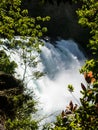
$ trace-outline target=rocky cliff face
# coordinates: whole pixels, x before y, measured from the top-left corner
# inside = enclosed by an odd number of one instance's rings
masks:
[[[84,28],[81,27],[78,23],[78,19],[76,14],[75,11],[78,7],[80,5],[72,4],[71,4],[67,2],[64,4],[65,3],[61,3],[58,7],[57,3],[54,3],[54,5],[48,3],[44,5],[40,4],[39,1],[40,0],[25,0],[23,4],[23,8],[27,8],[29,11],[29,15],[32,16],[36,17],[37,16],[47,16],[47,15],[51,17],[51,18],[50,22],[49,22],[44,25],[48,27],[48,30],[47,35],[54,38],[57,37],[66,38],[64,39],[69,39],[69,38],[73,39],[77,42],[82,43],[86,43],[88,42],[89,34],[88,36],[89,32],[88,29]]]

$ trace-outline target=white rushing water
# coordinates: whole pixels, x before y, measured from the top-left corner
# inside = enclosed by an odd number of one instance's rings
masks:
[[[81,88],[80,86],[81,82],[84,82],[84,77],[79,72],[79,70],[83,64],[85,60],[85,58],[83,54],[79,49],[77,44],[74,41],[70,40],[67,41],[63,40],[59,40],[61,41],[57,41],[55,45],[50,44],[47,42],[43,48],[42,46],[42,54],[41,52],[40,58],[42,62],[42,67],[44,72],[46,72],[46,75],[33,83],[35,84],[33,85],[37,86],[37,90],[39,93],[40,100],[42,103],[42,113],[47,114],[55,113],[55,112],[64,110],[71,100],[75,103],[79,105],[80,90]],[[68,91],[68,87],[67,89],[68,84],[72,84],[74,87],[74,91],[73,95]]]
[[[31,80],[30,76],[34,70],[33,68],[28,66],[26,72],[26,77],[28,77],[24,80],[28,83],[28,87],[31,89],[33,88],[35,92],[36,95],[38,96],[39,100],[40,115],[48,115],[52,113],[54,113],[58,111],[61,111],[66,108],[71,99],[74,103],[77,103],[78,105],[77,99],[79,102],[80,92],[80,83],[85,81],[84,80],[83,75],[80,74],[79,71],[85,60],[85,58],[83,54],[79,49],[77,44],[74,41],[70,40],[59,40],[53,45],[48,42],[45,43],[45,46],[41,47],[42,52],[41,53],[40,55],[34,52],[33,55],[38,55],[38,60],[42,61],[38,64],[37,69],[38,70],[42,70],[40,71],[45,72],[45,75],[42,77],[38,79],[33,79]],[[21,54],[21,50],[8,50],[6,47],[6,52],[11,56],[11,60],[17,61],[18,67],[16,70],[17,72],[20,76],[18,76],[19,78],[23,76],[24,72],[24,65],[22,60],[20,56]],[[75,90],[74,89],[73,97],[71,94],[68,90],[67,86],[69,85],[67,84],[71,84],[73,85]]]

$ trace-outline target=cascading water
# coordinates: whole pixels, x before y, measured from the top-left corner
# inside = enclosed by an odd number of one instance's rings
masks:
[[[55,113],[55,112],[64,110],[71,100],[75,103],[79,105],[80,105],[79,101],[80,93],[80,86],[81,82],[84,82],[83,74],[82,76],[79,72],[79,71],[85,60],[85,58],[83,54],[79,49],[77,44],[73,41],[72,40],[64,41],[66,40],[61,40],[59,41],[55,41],[57,42],[53,45],[47,42],[44,47],[41,48],[42,52],[40,56],[41,61],[42,61],[40,66],[46,74],[45,76],[40,78],[39,80],[35,80],[34,83],[36,87],[37,85],[37,90],[39,93],[40,100],[42,104],[42,113],[47,114]],[[67,87],[69,83],[73,85],[75,90],[72,96]]]
[[[54,43],[54,45],[49,43],[50,42],[45,42],[45,46],[41,47],[42,52],[41,53],[39,56],[37,53],[33,53],[33,55],[38,55],[38,58],[41,62],[38,64],[37,69],[45,73],[46,74],[42,77],[38,79],[32,79],[31,81],[30,75],[32,75],[32,72],[33,68],[28,66],[26,72],[26,76],[24,77],[28,77],[24,80],[28,83],[28,87],[31,89],[33,88],[35,92],[35,93],[39,98],[40,103],[39,108],[41,108],[39,112],[40,112],[40,115],[48,115],[55,112],[60,111],[66,108],[66,106],[70,101],[71,100],[75,103],[79,104],[80,90],[80,83],[85,81],[82,75],[80,75],[79,70],[84,62],[85,58],[83,54],[79,49],[77,44],[72,40],[59,40]],[[17,62],[18,66],[17,73],[20,75],[21,79],[24,73],[24,65],[22,60],[20,56],[21,50],[8,50],[6,47],[6,53],[10,55],[12,60],[16,60],[14,61]],[[68,84],[72,84],[73,85],[75,89],[72,97],[70,93],[67,88]],[[73,97],[74,95],[75,97],[74,99]]]

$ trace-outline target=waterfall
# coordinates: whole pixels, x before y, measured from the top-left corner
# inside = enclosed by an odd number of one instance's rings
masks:
[[[26,77],[27,77],[26,81],[28,84],[28,88],[32,89],[33,88],[36,95],[38,96],[40,104],[39,102],[39,105],[40,111],[42,115],[46,115],[57,112],[57,111],[61,111],[66,108],[66,105],[68,105],[71,99],[74,103],[75,103],[79,104],[80,90],[80,83],[85,81],[84,80],[83,75],[80,74],[79,71],[85,60],[85,57],[82,52],[79,48],[77,44],[72,40],[59,40],[54,43],[55,44],[50,44],[50,42],[45,42],[45,46],[41,47],[41,51],[43,51],[39,54],[36,52],[31,53],[38,56],[38,60],[42,61],[38,64],[38,65],[36,69],[41,71],[45,73],[44,76],[43,76],[38,79],[31,79],[29,75],[32,75],[32,71],[35,69],[29,66],[28,65],[26,72]],[[3,48],[5,49],[7,54],[10,55],[11,59],[12,60],[13,60],[18,64],[18,68],[16,70],[18,74],[18,75],[15,76],[21,79],[24,73],[24,65],[20,55],[21,55],[21,49],[8,50],[4,45]],[[67,86],[69,85],[67,84],[72,84],[74,87],[73,97],[71,94],[68,90]]]
[[[37,80],[34,81],[35,86],[37,86],[37,90],[39,93],[40,100],[42,104],[41,103],[43,110],[42,108],[42,113],[47,114],[47,113],[51,115],[51,113],[55,113],[55,112],[64,110],[71,100],[75,103],[79,105],[79,97],[81,96],[80,91],[81,87],[80,85],[82,81],[84,84],[84,77],[79,72],[79,70],[83,64],[85,60],[85,57],[82,52],[79,48],[77,44],[72,40],[61,40],[59,41],[55,41],[57,42],[53,45],[49,43],[50,42],[45,43],[45,46],[41,48],[42,52],[40,55],[41,63],[41,65],[40,66],[45,73],[46,75]],[[72,96],[67,87],[69,85],[67,84],[72,84],[74,88],[74,91]]]

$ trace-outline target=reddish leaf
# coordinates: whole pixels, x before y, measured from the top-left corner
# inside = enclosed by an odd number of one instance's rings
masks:
[[[69,105],[71,112],[73,109],[73,103],[74,102],[70,101]]]

